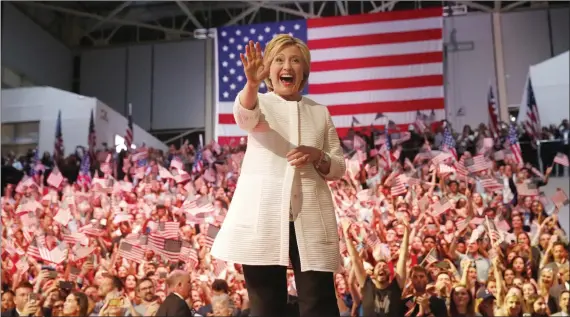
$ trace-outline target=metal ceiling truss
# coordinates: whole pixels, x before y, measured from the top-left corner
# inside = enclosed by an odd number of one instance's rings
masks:
[[[47,10],[73,17],[73,25],[66,24],[64,29],[71,27],[79,30],[73,37],[74,43],[66,43],[71,46],[77,46],[82,38],[92,39],[92,44],[105,45],[119,33],[136,32],[136,41],[141,41],[139,35],[145,30],[155,35],[155,40],[188,37],[193,37],[193,30],[236,24],[249,24],[259,22],[262,14],[266,22],[268,10],[276,12],[275,19],[317,18],[324,16],[383,12],[412,7],[418,8],[429,5],[425,2],[387,1],[349,1],[345,0],[323,1],[275,1],[271,0],[249,1],[177,1],[126,1],[104,11],[100,6],[95,14],[95,8],[89,9],[83,2],[75,1],[57,5],[52,2],[40,2],[28,1],[16,2],[22,6]],[[463,5],[472,11],[493,12],[507,12],[528,5],[529,1],[517,1],[506,4],[499,0],[486,2],[482,1],[447,1],[448,6]],[[122,30],[122,26],[131,26],[126,30]]]

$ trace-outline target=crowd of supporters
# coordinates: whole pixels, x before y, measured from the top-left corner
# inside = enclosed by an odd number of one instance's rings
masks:
[[[549,197],[539,191],[554,173],[563,175],[568,163],[568,121],[564,120],[560,126],[543,128],[542,140],[561,140],[542,161],[544,169],[540,170],[536,164],[525,164],[526,156],[518,157],[509,148],[509,127],[493,136],[482,123],[475,131],[468,127],[451,136],[450,125],[435,125],[418,134],[411,126],[409,131],[387,133],[364,128],[343,138],[348,172],[342,180],[329,184],[334,198],[341,239],[338,243],[345,262],[334,278],[341,316],[361,316],[372,311],[377,316],[568,316],[570,312],[570,275],[568,257],[568,237],[558,222],[558,212],[569,202],[563,190]],[[223,145],[212,143],[197,148],[187,143],[178,149],[172,145],[167,153],[142,146],[130,152],[115,153],[112,149],[91,150],[79,147],[69,157],[53,159],[48,152],[41,156],[33,149],[22,155],[9,154],[2,158],[2,316],[151,316],[155,314],[182,270],[190,275],[192,286],[186,301],[201,316],[248,316],[248,298],[241,267],[237,264],[218,261],[210,256],[209,250],[230,204],[238,179],[246,143]],[[296,295],[293,271],[288,270],[290,315],[295,311]],[[522,133],[518,138],[521,143],[531,138]]]

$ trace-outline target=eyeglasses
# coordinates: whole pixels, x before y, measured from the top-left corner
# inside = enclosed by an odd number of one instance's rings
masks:
[[[153,290],[154,288],[154,286],[148,286],[150,287],[141,288],[138,290],[142,291]]]

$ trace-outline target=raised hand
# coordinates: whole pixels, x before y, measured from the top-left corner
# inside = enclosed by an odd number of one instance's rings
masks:
[[[262,54],[261,50],[261,46],[259,42],[254,43],[253,41],[249,41],[245,48],[245,54],[240,53],[240,58],[242,62],[244,68],[244,72],[247,79],[249,83],[254,85],[259,86],[263,80],[269,76],[269,69],[270,71],[269,63],[264,63]]]

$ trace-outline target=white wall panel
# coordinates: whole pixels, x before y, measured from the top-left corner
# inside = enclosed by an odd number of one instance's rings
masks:
[[[474,50],[466,51],[448,52],[446,62],[445,90],[447,118],[457,130],[462,129],[464,125],[469,125],[474,129],[480,122],[488,122],[487,95],[490,83],[496,88],[496,79],[492,32],[491,15],[482,13],[463,16],[449,17],[444,19],[444,36],[446,43],[449,43],[452,30],[456,29],[456,41],[461,42],[474,42]],[[457,115],[461,108],[464,115]]]
[[[89,118],[91,109],[95,107],[95,99],[81,96],[49,87],[32,87],[26,88],[3,89],[1,94],[2,110],[2,123],[25,122],[39,122],[39,148],[40,152],[48,151],[53,153],[55,138],[55,131],[58,113],[61,109],[62,117],[62,131],[66,155],[72,153],[78,145],[87,146]]]
[[[72,75],[73,57],[71,51],[64,45],[22,13],[9,2],[3,2],[1,35],[2,33],[2,65],[7,67],[36,84],[50,86],[66,90],[71,90],[72,84]]]
[[[544,10],[537,10],[535,11],[526,11],[506,13],[502,15],[502,33],[504,50],[507,96],[508,105],[516,105],[520,104],[523,91],[528,72],[530,66],[551,58],[547,12]]]
[[[115,136],[118,135],[124,137],[128,123],[127,118],[123,116],[107,105],[98,100],[96,103],[97,112],[96,125],[98,142],[104,142],[98,140],[104,140],[110,145],[114,145]],[[144,143],[146,146],[151,147],[165,151],[167,149],[166,145],[143,129],[137,125],[133,125],[133,130],[134,144],[140,146]]]
[[[62,118],[62,131],[66,155],[72,153],[78,145],[87,146],[88,136],[88,130],[91,110],[93,110],[98,145],[105,142],[110,145],[114,144],[114,135],[124,136],[127,125],[127,119],[97,99],[83,96],[48,87],[31,87],[28,88],[3,89],[1,94],[2,112],[1,123],[32,122],[39,122],[39,148],[41,152],[47,151],[52,152],[54,147],[56,123],[59,109],[61,110]],[[134,129],[134,143],[139,146],[144,142],[149,146],[165,150],[167,146],[135,124]]]

